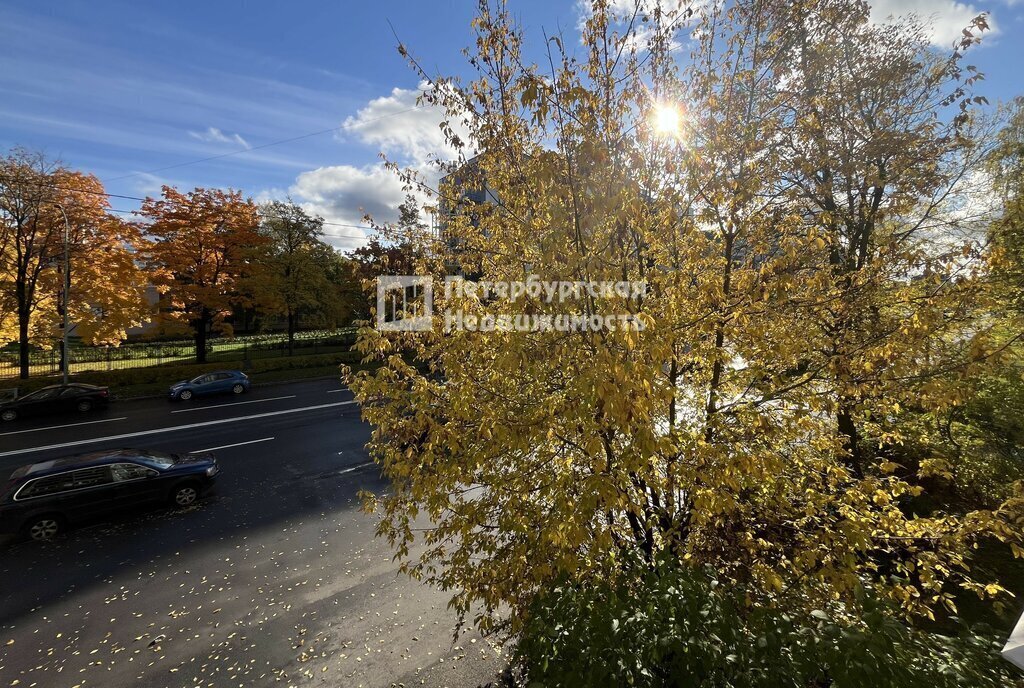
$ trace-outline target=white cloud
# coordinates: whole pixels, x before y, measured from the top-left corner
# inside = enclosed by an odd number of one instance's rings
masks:
[[[344,131],[358,137],[363,143],[379,146],[381,151],[390,156],[397,156],[400,162],[421,166],[433,159],[450,160],[456,156],[455,150],[448,145],[440,126],[446,118],[443,108],[428,104],[418,105],[417,100],[420,94],[431,86],[423,81],[417,89],[394,88],[390,95],[373,99],[353,117],[348,117],[343,124]],[[468,138],[468,133],[461,123],[452,122],[452,127],[465,142]]]
[[[881,23],[890,18],[913,14],[930,23],[930,41],[936,46],[949,47],[962,35],[962,30],[970,24],[971,20],[989,8],[955,0],[870,0],[872,20]],[[641,13],[653,14],[655,7],[660,7],[663,17],[674,17],[688,7],[698,14],[710,3],[700,0],[688,3],[684,0],[610,0],[609,9],[612,15],[623,26],[633,14],[639,2]],[[634,26],[635,35],[631,42],[637,49],[642,50],[650,36],[650,28],[645,25]],[[578,27],[582,29],[583,25],[593,12],[591,0],[577,0]],[[995,21],[990,15],[988,37],[999,32]],[[1004,4],[1014,5],[1022,0],[1003,0]]]
[[[321,216],[327,221],[339,224],[365,226],[364,215],[369,214],[379,223],[393,222],[398,219],[398,207],[405,197],[401,181],[391,172],[378,164],[360,168],[348,165],[323,167],[300,174],[287,192],[308,212]],[[364,243],[371,230],[352,227],[326,226],[325,230],[326,238],[338,248],[346,249],[358,247]]]
[[[226,143],[236,144],[241,146],[246,149],[251,148],[250,144],[242,137],[238,134],[227,134],[223,132],[218,128],[210,126],[203,132],[188,131],[189,135],[198,140],[207,142]]]
[[[269,189],[257,194],[257,200],[283,199],[287,195],[309,212],[321,216],[328,222],[346,226],[325,226],[325,238],[335,246],[344,250],[355,248],[365,243],[370,231],[363,216],[370,215],[376,224],[389,224],[398,220],[398,207],[407,197],[401,180],[381,162],[361,166],[345,164],[323,167],[301,173],[287,190]],[[440,174],[432,160],[452,160],[457,153],[446,141],[440,125],[446,119],[443,108],[429,104],[417,105],[417,98],[430,85],[424,82],[416,89],[393,88],[389,95],[373,99],[343,122],[343,132],[367,145],[376,147],[394,162],[412,168],[429,184],[435,186]],[[452,127],[465,142],[469,140],[467,128],[459,123]]]
[[[612,17],[619,21],[628,22],[636,11],[638,16],[643,14],[652,15],[656,9],[660,9],[663,18],[672,18],[681,14],[688,6],[696,11],[702,3],[692,2],[685,0],[609,0],[609,11]],[[587,19],[593,15],[593,4],[591,0],[577,0],[576,9],[578,16],[578,26],[582,27]]]
[[[273,201],[286,201],[289,197],[289,191],[278,187],[271,187],[259,191],[252,196],[252,200],[259,205]]]
[[[136,191],[145,195],[155,197],[160,195],[164,185],[174,186],[172,181],[160,176],[151,173],[141,172],[134,175],[133,185]]]
[[[875,0],[872,4],[871,14],[874,22],[883,22],[891,17],[913,14],[930,23],[930,39],[934,45],[945,48],[950,47],[962,34],[962,30],[970,24],[971,20],[983,12],[986,8],[978,8],[973,5],[951,0]],[[990,15],[989,22],[992,31],[986,32],[988,36],[994,35],[998,30],[994,21]]]
[[[627,49],[643,53],[654,36],[654,29],[651,24],[642,22],[641,17],[654,15],[656,10],[660,10],[660,14],[663,25],[674,23],[676,28],[669,40],[670,50],[677,50],[683,46],[677,35],[692,22],[692,18],[685,15],[687,10],[691,10],[695,16],[704,10],[708,3],[702,0],[610,0],[608,8],[613,24],[622,31],[636,14],[631,33],[626,42]],[[593,14],[593,0],[576,0],[577,28],[582,32],[586,23]]]

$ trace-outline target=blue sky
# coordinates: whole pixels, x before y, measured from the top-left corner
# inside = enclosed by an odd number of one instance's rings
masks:
[[[283,2],[272,0],[150,3],[97,0],[90,3],[5,0],[0,5],[0,23],[5,29],[0,48],[0,151],[19,144],[40,150],[72,167],[95,173],[112,193],[133,196],[156,194],[160,185],[236,187],[259,199],[291,195],[332,222],[360,225],[364,209],[382,220],[392,219],[402,192],[380,165],[379,151],[407,164],[421,165],[426,151],[439,144],[436,113],[413,107],[419,81],[396,51],[390,23],[430,72],[466,73],[461,49],[474,40],[469,26],[476,4],[469,0]],[[946,44],[968,17],[985,8],[992,12],[997,31],[969,61],[987,74],[983,93],[994,101],[1023,93],[1024,45],[1012,37],[1024,31],[1024,0],[959,3],[952,0],[877,0],[879,17],[909,9],[935,17],[935,43]],[[577,0],[511,1],[510,6],[532,37],[562,29],[572,34],[579,15]],[[336,131],[199,164],[149,171],[338,127]],[[332,243],[345,249],[360,244],[364,230],[331,226]],[[138,203],[114,199],[113,207],[132,211]]]

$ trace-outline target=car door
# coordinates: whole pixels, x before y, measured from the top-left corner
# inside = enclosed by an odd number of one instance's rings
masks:
[[[56,401],[61,391],[61,387],[53,387],[39,390],[23,397],[19,401],[17,408],[19,413],[24,416],[36,415],[40,415],[56,411]]]
[[[161,473],[155,469],[132,462],[126,461],[117,463],[111,465],[111,471],[116,488],[116,496],[119,506],[127,509],[154,502],[159,501],[164,497],[162,483],[159,479]]]
[[[234,380],[233,376],[230,373],[222,372],[214,374],[215,380],[214,384],[216,393],[225,393],[231,390]]]
[[[83,392],[81,389],[73,386],[67,386],[62,389],[55,403],[55,410],[62,412],[68,412],[76,409],[76,405]]]
[[[211,373],[200,377],[193,382],[194,388],[194,393],[197,395],[208,395],[213,393],[214,377]]]
[[[74,470],[62,475],[63,480],[58,492],[53,495],[53,507],[72,521],[86,521],[110,513],[116,509],[113,478],[108,465],[101,465]]]

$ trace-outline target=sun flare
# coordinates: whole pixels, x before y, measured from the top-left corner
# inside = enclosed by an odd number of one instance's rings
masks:
[[[656,133],[662,136],[675,136],[679,135],[682,122],[682,118],[680,110],[678,106],[670,104],[660,104],[655,107],[652,117],[654,129]]]

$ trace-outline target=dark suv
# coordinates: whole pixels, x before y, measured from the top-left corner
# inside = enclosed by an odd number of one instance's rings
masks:
[[[25,535],[36,540],[49,540],[69,525],[150,504],[164,503],[179,507],[189,506],[212,485],[220,469],[212,453],[190,454],[170,454],[149,450],[121,449],[95,452],[23,466],[14,471],[0,494],[0,532]]]

